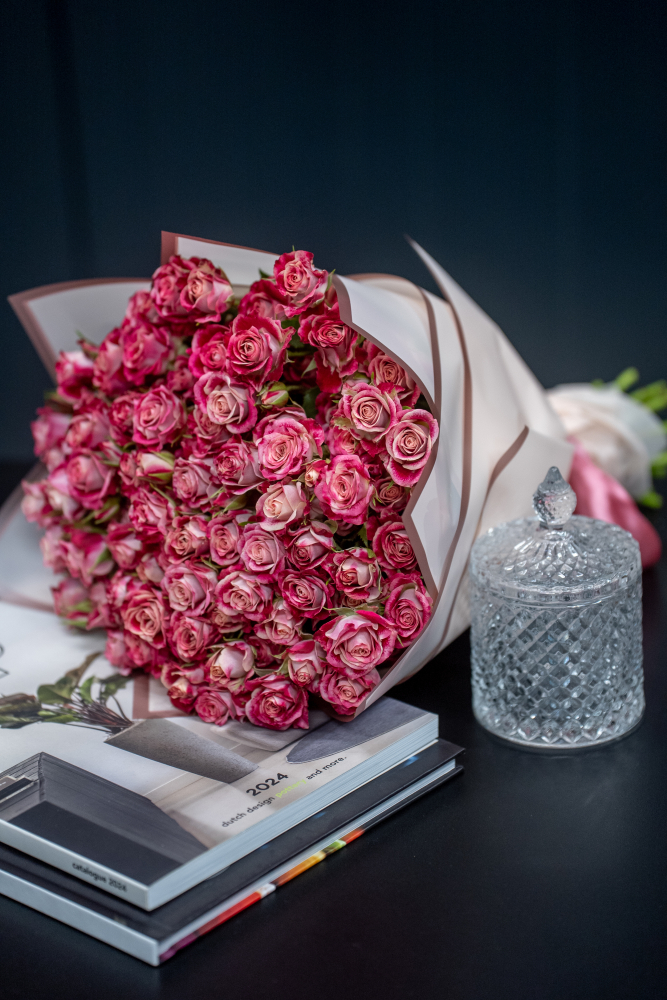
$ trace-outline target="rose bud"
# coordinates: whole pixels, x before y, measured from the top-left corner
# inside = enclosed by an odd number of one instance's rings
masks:
[[[438,424],[431,414],[424,410],[403,411],[399,421],[388,431],[385,440],[385,446],[389,457],[386,463],[387,470],[395,482],[404,487],[409,487],[416,484],[429,458],[433,444],[438,436]]]
[[[418,574],[396,574],[387,585],[388,593],[385,604],[384,615],[396,628],[398,636],[397,644],[401,647],[407,646],[421,634],[431,615],[432,600],[426,591],[423,583]]]
[[[339,714],[344,715],[353,714],[366,700],[369,694],[380,681],[380,676],[375,668],[362,676],[349,677],[336,670],[330,669],[325,671],[320,681],[318,693],[324,700],[330,703]]]
[[[57,587],[52,588],[54,610],[58,616],[65,619],[69,624],[81,628],[86,628],[89,615],[93,608],[87,589],[78,580],[71,578],[66,578],[59,583]]]
[[[333,595],[333,587],[315,572],[305,573],[290,572],[284,575],[279,581],[280,589],[283,597],[295,614],[315,619],[327,614],[327,609],[330,605]]]
[[[289,525],[299,521],[307,514],[309,505],[301,482],[289,483],[272,485],[258,500],[256,506],[257,513],[260,518],[260,526],[267,531],[282,531]]]
[[[294,251],[281,255],[274,265],[274,275],[277,289],[286,301],[285,311],[288,316],[293,316],[302,312],[307,308],[311,308],[324,299],[328,283],[328,272],[313,268],[313,254],[306,251]]]
[[[188,367],[193,376],[198,379],[204,374],[211,371],[220,371],[224,369],[227,358],[227,350],[226,343],[229,337],[230,327],[211,323],[197,329],[193,337],[191,351],[188,361]]]
[[[333,554],[331,570],[334,584],[339,591],[356,601],[374,601],[380,596],[381,572],[377,559],[364,548],[353,548]]]
[[[276,598],[270,616],[256,627],[255,634],[271,643],[278,645],[288,646],[296,642],[301,638],[300,629],[304,618],[297,618],[287,603],[281,598]]]
[[[93,449],[97,447],[108,438],[110,429],[109,411],[103,404],[99,403],[89,409],[74,416],[65,435],[65,443],[70,451],[82,449]]]
[[[80,350],[67,352],[61,351],[55,365],[55,369],[59,395],[65,399],[74,402],[80,399],[84,388],[91,386],[94,367],[93,362]]]
[[[317,689],[319,680],[327,665],[324,651],[319,642],[311,639],[301,641],[293,645],[287,650],[286,659],[289,677],[296,684],[302,687],[306,687],[313,691]]]
[[[223,686],[230,682],[239,681],[251,676],[254,671],[256,653],[254,647],[244,641],[234,641],[214,648],[208,660],[208,666],[211,682],[216,685]]]
[[[136,534],[134,526],[130,523],[110,525],[107,534],[107,545],[114,560],[122,569],[129,570],[134,568],[145,551],[145,542]]]
[[[134,589],[121,609],[121,616],[126,630],[141,639],[150,646],[160,647],[165,645],[164,630],[168,613],[163,597],[154,587],[146,584]]]
[[[339,455],[333,457],[330,464],[315,484],[315,494],[320,501],[327,516],[335,520],[343,520],[352,525],[363,524],[374,490],[367,467],[358,455]]]
[[[30,424],[34,442],[34,453],[40,458],[49,451],[60,446],[64,439],[72,418],[71,414],[58,412],[46,406],[37,410],[38,418]]]
[[[261,622],[269,615],[272,602],[272,588],[258,579],[255,575],[239,570],[234,570],[219,581],[215,589],[215,598],[217,607],[231,619],[243,618],[252,622]]]
[[[398,520],[389,520],[382,524],[373,535],[372,542],[372,547],[382,567],[388,570],[412,570],[416,565],[416,558],[410,541],[402,521]]]
[[[164,540],[163,551],[170,560],[182,560],[190,557],[208,554],[209,548],[209,542],[207,533],[208,525],[206,519],[200,516],[181,516],[174,519],[171,527],[168,531]]]
[[[373,344],[367,342],[368,355],[369,359],[368,371],[374,383],[385,392],[395,391],[398,398],[402,404],[410,408],[414,405],[420,394],[419,388],[412,377],[396,362]]]
[[[317,637],[326,651],[328,663],[349,677],[355,678],[366,673],[376,667],[390,656],[395,647],[397,635],[395,627],[385,618],[371,611],[360,610],[350,615],[342,615],[319,630]]]
[[[253,397],[246,387],[232,383],[229,375],[211,372],[202,376],[194,386],[194,396],[196,404],[208,417],[212,423],[225,426],[228,431],[235,434],[241,434],[253,427],[257,419],[257,411]]]
[[[106,395],[111,397],[128,388],[128,382],[123,371],[123,352],[120,329],[115,329],[106,336],[101,345],[93,365],[93,372],[92,381],[94,386]]]
[[[298,569],[311,569],[322,564],[332,551],[334,546],[333,529],[325,522],[311,521],[308,525],[299,529],[294,532],[290,531],[286,540],[288,560]]]
[[[138,444],[145,447],[161,449],[178,438],[185,426],[185,413],[182,400],[164,386],[159,386],[135,397],[133,421],[133,440]]]
[[[163,578],[161,586],[173,610],[198,616],[202,615],[209,606],[213,598],[213,590],[217,581],[216,573],[204,565],[191,561],[186,561],[170,565]]]
[[[172,481],[174,465],[174,454],[165,450],[161,452],[135,452],[136,478],[159,484],[166,484]]]
[[[251,697],[246,705],[246,715],[249,721],[256,725],[281,731],[292,727],[308,729],[307,695],[304,689],[294,684],[289,680],[274,674],[249,682],[253,688]]]

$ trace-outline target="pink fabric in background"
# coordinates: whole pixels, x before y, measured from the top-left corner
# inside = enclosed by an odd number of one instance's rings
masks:
[[[639,543],[643,569],[652,566],[659,560],[662,552],[662,543],[655,529],[639,510],[634,500],[621,484],[595,464],[580,443],[571,438],[575,448],[569,481],[577,496],[576,514],[596,518],[606,522],[616,524],[628,531]]]

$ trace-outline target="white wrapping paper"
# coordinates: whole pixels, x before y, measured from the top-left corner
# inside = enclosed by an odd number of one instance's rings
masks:
[[[557,465],[566,478],[569,473],[572,449],[543,389],[499,328],[420,246],[412,244],[436,282],[442,297],[436,296],[401,278],[377,273],[334,278],[342,319],[396,360],[415,378],[439,423],[440,434],[430,460],[402,516],[424,577],[434,600],[433,615],[425,631],[384,676],[363,707],[370,705],[398,682],[421,668],[469,625],[466,566],[475,537],[499,523],[530,514],[532,493],[550,466]],[[59,350],[75,350],[79,332],[98,344],[122,319],[130,294],[150,286],[147,279],[110,279],[49,286],[14,295],[9,299],[51,374]],[[236,294],[243,295],[260,271],[271,272],[276,256],[259,251],[163,232],[162,262],[172,254],[206,257],[225,270]],[[8,580],[4,552],[13,552],[11,586],[2,587],[0,599],[28,603],[43,606],[47,571],[37,579],[34,558],[25,560],[31,576],[23,581],[14,551],[18,545],[35,546],[36,538],[26,532],[21,513],[7,510],[0,545],[0,578]]]

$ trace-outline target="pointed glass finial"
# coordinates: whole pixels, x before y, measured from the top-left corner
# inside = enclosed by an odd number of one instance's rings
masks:
[[[564,526],[574,511],[577,501],[576,495],[570,486],[563,478],[558,468],[554,466],[550,468],[545,478],[537,488],[533,496],[533,508],[541,522],[542,526],[556,529]]]

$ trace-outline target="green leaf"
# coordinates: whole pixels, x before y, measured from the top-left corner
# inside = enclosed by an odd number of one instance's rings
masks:
[[[310,361],[306,368],[304,369],[303,374],[305,374],[311,371],[316,369],[317,365],[316,358],[317,357],[313,356]]]
[[[269,279],[269,280],[273,279],[273,275],[270,274],[266,272],[261,268],[258,268],[261,280],[262,279]]]
[[[125,688],[129,678],[120,674],[116,674],[104,679],[100,682],[101,686],[99,700],[102,704],[106,704],[109,697],[113,697],[119,691]]]
[[[623,371],[614,379],[612,384],[622,391],[626,392],[640,379],[639,371],[634,367],[628,367]]]
[[[661,479],[667,477],[667,450],[661,452],[652,459],[651,466],[652,475],[655,478]]]
[[[365,525],[362,525],[359,529],[358,534],[362,541],[364,546],[368,549],[369,545],[367,534],[367,530]]]
[[[654,412],[667,408],[667,381],[663,380],[659,380],[655,382],[633,391],[630,395],[643,405]]]
[[[81,700],[88,704],[92,704],[93,700],[92,691],[92,686],[96,678],[91,675],[80,687],[78,693]]]
[[[663,498],[655,490],[651,490],[638,499],[638,503],[651,509],[660,509],[663,505]]]

